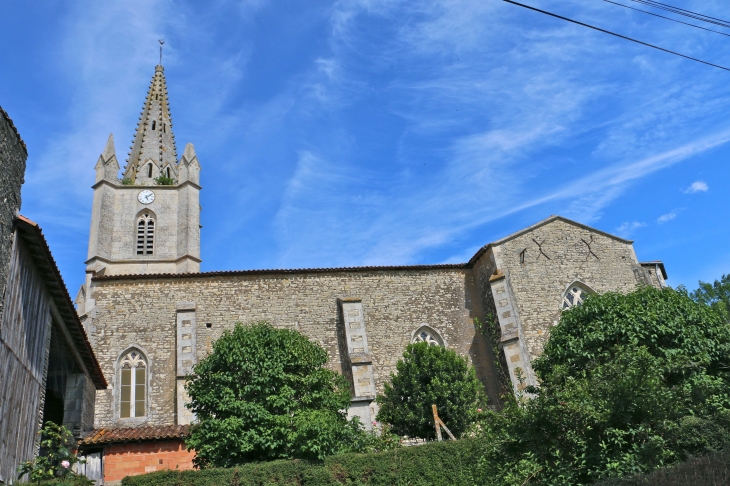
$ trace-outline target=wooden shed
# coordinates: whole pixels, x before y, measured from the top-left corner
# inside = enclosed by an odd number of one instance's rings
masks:
[[[95,393],[97,389],[105,389],[107,384],[40,227],[25,217],[16,218],[8,276],[2,299],[2,314],[0,318],[0,483],[11,484],[17,481],[17,471],[20,463],[33,459],[38,451],[41,425],[48,420],[64,425],[72,431],[75,437],[80,438],[93,429]]]

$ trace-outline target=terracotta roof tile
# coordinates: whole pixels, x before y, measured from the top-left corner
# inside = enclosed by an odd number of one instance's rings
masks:
[[[147,426],[131,428],[109,428],[95,429],[85,438],[79,444],[79,446],[104,445],[105,444],[172,439],[181,439],[187,436],[189,431],[189,425],[170,425],[168,426]]]

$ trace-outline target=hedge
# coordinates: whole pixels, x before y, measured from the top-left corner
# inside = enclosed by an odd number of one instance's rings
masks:
[[[599,482],[595,486],[684,486],[689,485],[696,486],[725,485],[730,484],[730,448],[726,447],[723,451],[694,458],[676,465],[659,469],[650,473],[626,478],[618,478]]]
[[[329,457],[322,462],[312,462],[297,460],[287,460],[247,464],[236,468],[181,471],[168,470],[137,476],[129,476],[123,479],[122,486],[269,486],[327,486],[344,485],[353,486],[444,485],[467,486],[475,484],[473,474],[479,455],[479,448],[476,442],[471,440],[461,440],[429,443],[421,446],[402,448],[380,453],[360,454],[344,454]]]

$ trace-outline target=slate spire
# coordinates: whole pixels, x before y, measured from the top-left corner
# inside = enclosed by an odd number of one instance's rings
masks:
[[[147,95],[133,141],[123,176],[138,185],[154,184],[154,179],[162,175],[172,178],[177,182],[177,158],[174,135],[172,131],[172,123],[163,66],[157,64]]]

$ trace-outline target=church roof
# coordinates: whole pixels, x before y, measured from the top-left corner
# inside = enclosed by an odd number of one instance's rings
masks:
[[[88,339],[87,335],[75,309],[60,272],[52,255],[46,240],[38,224],[21,215],[15,220],[20,236],[28,247],[36,267],[42,276],[45,286],[61,316],[77,351],[90,375],[96,389],[106,389],[108,385]]]
[[[271,269],[240,270],[234,271],[218,271],[191,273],[139,274],[95,276],[93,281],[132,280],[141,280],[165,278],[198,278],[232,276],[321,273],[348,272],[399,271],[439,270],[467,269],[472,267],[490,247],[497,246],[554,221],[561,221],[627,244],[632,244],[633,242],[560,216],[553,215],[533,225],[488,244],[478,250],[474,256],[466,263],[454,264],[436,264],[414,265],[388,266],[339,267],[329,268]]]
[[[160,170],[169,165],[172,169],[176,171],[177,157],[175,139],[172,130],[171,114],[168,102],[168,96],[163,66],[157,65],[155,69],[140,117],[124,172],[125,177],[135,181],[138,170],[151,159]]]

